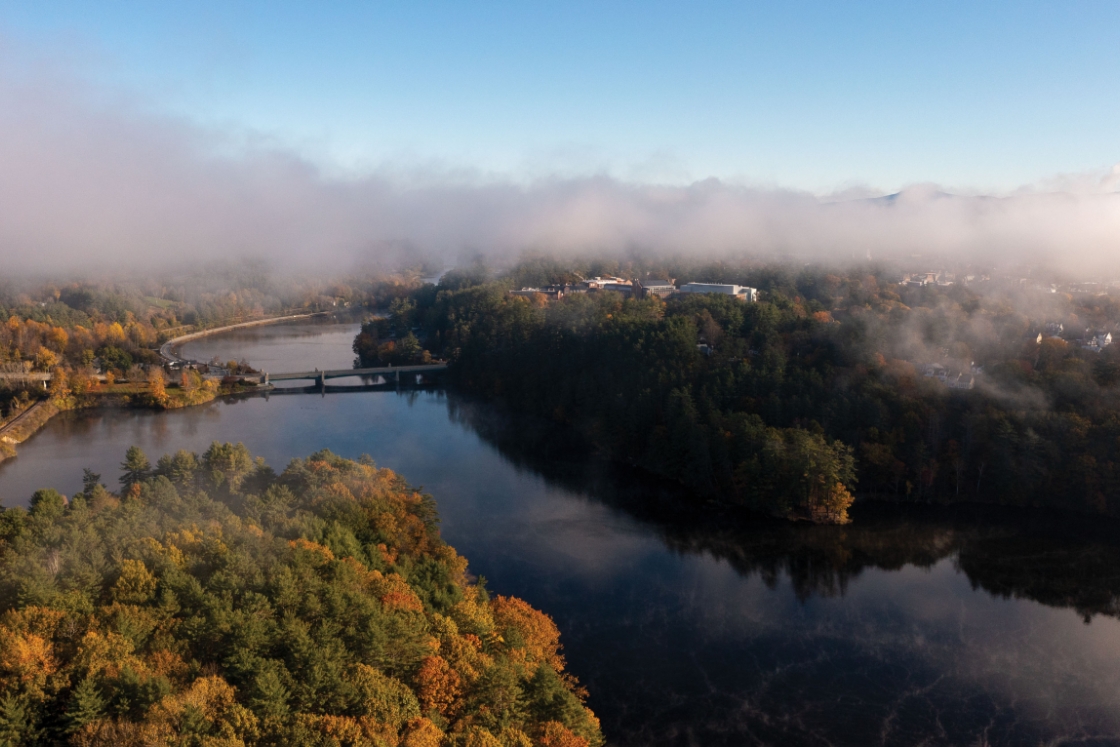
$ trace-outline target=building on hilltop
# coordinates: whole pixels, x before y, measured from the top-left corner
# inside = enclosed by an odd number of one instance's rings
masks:
[[[675,294],[677,290],[672,279],[647,279],[644,281],[635,281],[636,294],[641,298],[648,298],[652,296],[656,296],[663,299],[668,298]]]
[[[510,295],[530,298],[539,295],[543,295],[549,300],[557,300],[562,298],[570,292],[570,286],[558,285],[559,284],[540,287],[525,287],[518,290],[511,290]]]
[[[683,285],[678,292],[682,294],[698,293],[703,294],[714,294],[731,295],[743,301],[752,302],[757,301],[757,295],[758,291],[754,288],[732,284],[698,283],[693,282]]]
[[[575,292],[588,292],[592,293],[602,291],[608,291],[620,293],[628,298],[635,295],[635,287],[633,281],[618,277],[609,276],[586,279],[577,284],[574,288]]]

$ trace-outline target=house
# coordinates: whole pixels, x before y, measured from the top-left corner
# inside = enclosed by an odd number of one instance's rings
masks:
[[[933,363],[921,367],[924,376],[928,378],[935,378],[948,388],[960,390],[972,390],[975,385],[975,376],[983,371],[982,367],[978,367],[973,363],[971,367],[971,373],[959,372],[952,372],[941,364]]]
[[[923,375],[928,378],[936,378],[944,383],[948,377],[948,372],[946,368],[940,364],[934,363],[923,366]]]
[[[753,302],[757,300],[758,291],[754,288],[732,284],[696,283],[687,283],[680,288],[678,292],[682,294],[694,293],[731,295],[743,301]]]
[[[969,374],[961,373],[954,377],[950,377],[945,382],[947,387],[951,389],[964,390],[970,390],[974,388],[975,382],[975,377]]]
[[[1104,348],[1111,344],[1112,340],[1111,333],[1102,333],[1094,336],[1086,343],[1082,345],[1083,349],[1099,353]]]

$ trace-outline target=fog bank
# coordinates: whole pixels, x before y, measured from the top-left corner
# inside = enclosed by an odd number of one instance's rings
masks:
[[[681,187],[631,184],[604,177],[544,180],[527,184],[468,176],[401,178],[399,170],[347,179],[332,177],[297,152],[249,137],[210,130],[146,109],[141,102],[94,90],[63,77],[18,78],[0,71],[0,261],[7,273],[86,267],[168,265],[242,257],[266,257],[293,269],[396,261],[423,254],[449,261],[479,253],[498,258],[528,250],[552,252],[641,251],[729,256],[758,255],[796,259],[905,258],[915,254],[989,262],[1042,262],[1079,274],[1116,271],[1120,254],[1120,170],[1053,179],[1003,196],[953,196],[934,186],[913,187],[884,199],[832,200],[797,191],[739,186],[710,180]]]

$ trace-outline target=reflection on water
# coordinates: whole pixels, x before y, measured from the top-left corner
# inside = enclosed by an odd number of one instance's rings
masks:
[[[432,392],[364,393],[249,398],[171,413],[109,411],[62,416],[21,448],[19,458],[0,467],[0,495],[8,505],[25,502],[34,488],[53,484],[68,492],[78,489],[86,465],[112,479],[128,444],[141,444],[151,456],[181,448],[203,450],[211,440],[242,441],[277,467],[325,446],[349,458],[366,453],[433,493],[439,502],[444,533],[496,593],[520,595],[557,618],[571,669],[583,682],[613,744],[966,744],[1120,743],[1119,535],[1114,524],[1078,522],[1075,518],[968,508],[954,511],[857,506],[851,527],[800,526],[684,502],[672,487],[597,461],[547,424],[512,421],[478,405]]]
[[[468,424],[519,468],[539,474],[556,489],[626,514],[676,558],[670,562],[659,554],[606,552],[611,571],[606,589],[579,588],[583,609],[560,619],[568,644],[590,654],[585,668],[571,660],[595,695],[596,707],[621,743],[1023,744],[1095,739],[1094,743],[1120,744],[1120,622],[1120,534],[1115,523],[1045,512],[1003,511],[994,507],[932,508],[859,505],[848,527],[797,525],[710,507],[696,508],[672,487],[580,455],[565,432],[540,423],[511,420],[481,406],[449,401],[454,420]],[[590,600],[597,600],[599,624],[588,626]],[[548,541],[575,545],[585,540],[580,530],[565,539]],[[614,647],[609,665],[599,659],[605,646]],[[566,595],[558,592],[550,600],[563,609]],[[532,584],[517,590],[532,597]]]
[[[924,505],[857,504],[853,509],[854,522],[846,526],[819,526],[776,520],[708,504],[698,511],[696,503],[683,490],[618,465],[598,462],[565,430],[548,423],[512,418],[487,407],[452,397],[448,406],[454,420],[468,425],[516,465],[531,470],[569,491],[611,504],[642,522],[668,546],[682,553],[703,553],[726,562],[742,575],[757,575],[772,589],[785,578],[799,598],[841,595],[865,569],[901,570],[906,566],[929,568],[950,557],[973,585],[1001,597],[1020,597],[1075,610],[1088,621],[1095,615],[1120,616],[1120,523],[1048,510],[1030,511],[983,505],[940,507]]]

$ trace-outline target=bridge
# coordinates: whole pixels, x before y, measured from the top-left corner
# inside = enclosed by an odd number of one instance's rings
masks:
[[[265,373],[242,375],[234,377],[244,383],[266,385],[282,381],[308,381],[312,384],[302,390],[314,391],[316,387],[323,392],[327,391],[326,380],[354,377],[367,379],[380,377],[387,385],[391,383],[397,386],[418,384],[421,377],[429,378],[447,369],[447,362],[426,364],[348,369],[322,370],[271,374]],[[0,380],[35,382],[45,387],[52,378],[52,374],[48,372],[0,372]],[[90,377],[101,382],[106,380],[105,375],[95,374]],[[220,377],[206,376],[216,380]],[[340,387],[344,389],[354,387]]]
[[[281,381],[310,381],[325,389],[327,380],[352,377],[371,378],[380,377],[386,381],[391,380],[398,384],[406,383],[407,379],[402,380],[402,376],[412,377],[412,383],[416,382],[420,376],[430,376],[446,370],[448,365],[444,362],[439,363],[396,366],[326,370],[317,370],[306,372],[279,373],[273,374],[267,373],[239,377],[243,380],[255,380],[255,383],[266,385]]]

